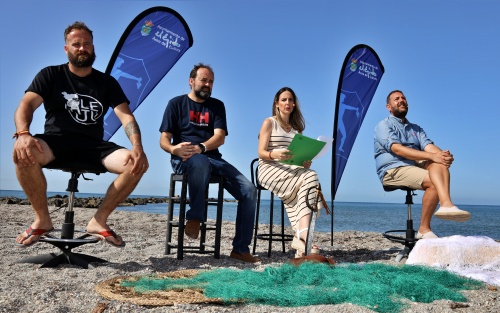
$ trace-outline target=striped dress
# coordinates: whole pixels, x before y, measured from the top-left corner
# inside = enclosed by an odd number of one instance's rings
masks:
[[[310,204],[314,204],[315,188],[308,192],[309,188],[319,186],[318,176],[314,170],[308,169],[300,166],[284,164],[277,161],[265,160],[259,159],[258,174],[258,181],[261,186],[271,191],[283,201],[289,219],[293,229],[298,232],[298,223],[301,218],[311,212],[306,203],[307,198]],[[275,149],[287,148],[297,131],[292,129],[290,132],[286,132],[278,123],[274,117],[270,117],[273,126],[267,150],[271,151]],[[318,202],[319,208],[323,208],[321,201]]]

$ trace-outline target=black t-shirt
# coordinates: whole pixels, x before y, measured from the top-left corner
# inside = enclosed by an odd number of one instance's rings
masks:
[[[33,81],[26,91],[34,92],[42,97],[46,113],[45,129],[44,133],[54,135],[78,135],[103,140],[103,118],[109,108],[113,108],[122,103],[130,103],[117,81],[111,76],[94,69],[91,74],[85,77],[75,76],[69,69],[68,63],[56,66],[50,66],[43,69],[36,75]]]
[[[160,127],[160,132],[168,132],[173,134],[172,143],[174,145],[184,142],[190,142],[195,145],[206,141],[214,135],[214,129],[223,129],[228,135],[224,102],[214,98],[209,98],[202,103],[195,102],[186,95],[181,95],[170,100],[165,110],[161,126]],[[206,151],[207,156],[222,157],[218,149]]]

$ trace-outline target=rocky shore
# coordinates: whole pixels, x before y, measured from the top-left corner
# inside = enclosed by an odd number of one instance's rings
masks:
[[[83,312],[90,313],[133,312],[313,312],[374,312],[367,308],[348,303],[299,307],[284,307],[250,304],[231,305],[211,304],[176,304],[169,306],[142,306],[124,301],[110,300],[95,291],[98,284],[118,276],[142,276],[186,270],[200,270],[226,268],[259,270],[288,262],[294,255],[293,249],[282,253],[280,243],[274,242],[272,256],[267,258],[267,244],[259,240],[256,253],[263,261],[258,264],[247,264],[229,258],[235,224],[224,221],[220,260],[210,255],[187,254],[183,260],[177,260],[175,254],[165,255],[165,215],[115,211],[109,219],[109,225],[128,242],[124,249],[114,248],[102,242],[77,247],[73,251],[106,259],[107,263],[97,264],[91,269],[82,269],[72,265],[61,265],[55,268],[40,268],[39,264],[17,262],[25,258],[59,250],[44,242],[40,242],[26,249],[14,248],[14,240],[18,233],[26,229],[33,220],[32,207],[24,204],[8,204],[1,198],[0,213],[3,222],[0,231],[0,261],[2,265],[0,279],[0,312]],[[330,246],[330,233],[316,233],[315,240],[322,250],[321,254],[334,259],[338,263],[365,263],[376,262],[398,266],[404,264],[404,260],[398,264],[395,260],[395,253],[380,253],[380,250],[398,246],[377,233],[352,231],[334,232],[334,247]],[[437,300],[430,303],[423,303],[408,301],[407,306],[402,312],[500,312],[500,293],[497,287],[485,285],[479,289],[460,291],[468,300],[460,303],[447,300]],[[96,210],[77,207],[75,211],[76,230],[83,228]],[[52,204],[49,208],[56,228],[60,227],[65,215],[59,204]]]
[[[169,199],[168,197],[129,197],[118,206],[131,206],[152,204],[159,203],[167,203]],[[88,208],[98,208],[101,203],[103,199],[102,197],[85,197],[83,198],[75,197],[74,204],[75,207]],[[48,198],[48,206],[61,207],[67,206],[69,197],[66,195],[55,195]],[[7,204],[30,205],[30,201],[28,199],[24,199],[15,197],[3,196],[5,197],[0,197],[0,204]],[[224,202],[233,202],[236,200],[226,199],[225,198]],[[189,198],[186,202],[189,203]]]

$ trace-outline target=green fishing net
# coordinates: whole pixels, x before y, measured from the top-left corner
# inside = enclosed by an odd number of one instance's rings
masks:
[[[286,264],[276,267],[266,267],[263,271],[230,269],[219,269],[204,271],[190,278],[159,278],[145,277],[137,281],[123,281],[121,286],[132,287],[137,292],[142,293],[158,290],[202,289],[206,298],[218,298],[229,304],[239,302],[291,307],[324,304],[350,303],[366,307],[377,312],[399,312],[404,306],[402,299],[409,299],[410,301],[428,303],[442,298],[458,302],[466,301],[465,297],[457,291],[468,289],[475,289],[483,286],[481,282],[458,276],[447,271],[418,266],[393,266],[375,263],[363,264],[341,264],[333,267],[327,264],[307,262],[297,266]]]

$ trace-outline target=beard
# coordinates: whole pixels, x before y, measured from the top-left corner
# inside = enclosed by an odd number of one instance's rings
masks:
[[[68,51],[68,59],[71,64],[76,67],[79,68],[91,67],[96,59],[96,55],[94,51],[90,54],[86,52],[85,51],[80,54],[77,55],[72,53]]]
[[[206,88],[204,89],[195,90],[195,95],[199,98],[205,100],[206,100],[211,96],[211,92],[210,89]]]
[[[398,110],[393,111],[393,116],[394,116],[403,120],[404,120],[408,112],[408,109],[402,111]]]

